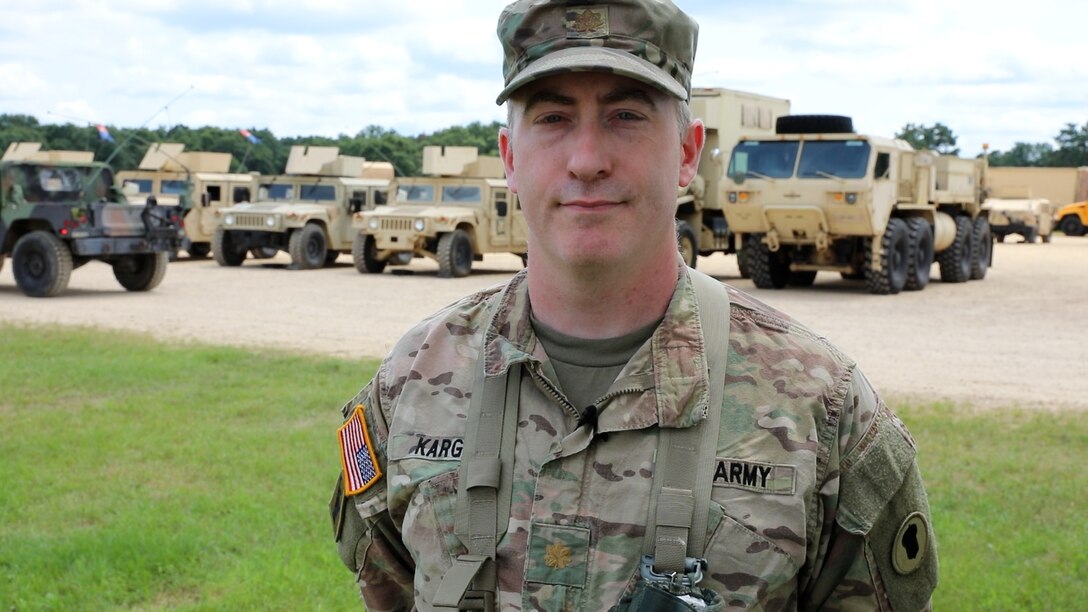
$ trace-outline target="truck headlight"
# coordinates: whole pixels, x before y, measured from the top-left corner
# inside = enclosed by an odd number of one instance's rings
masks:
[[[737,201],[737,193],[735,192],[729,192],[728,195],[728,201],[731,203],[736,203]]]
[[[848,204],[855,204],[857,201],[857,193],[846,193],[845,199]]]
[[[224,218],[224,224],[228,226],[232,226],[234,224],[235,220],[233,215],[231,214],[227,214]]]
[[[373,218],[369,220],[368,225],[369,229],[374,230],[378,230],[380,226],[380,222],[377,218]]]
[[[270,228],[274,227],[276,225],[276,221],[274,217],[266,217],[265,221],[265,225]]]
[[[424,219],[416,219],[413,225],[414,229],[418,232],[422,232],[425,228],[426,225]]]

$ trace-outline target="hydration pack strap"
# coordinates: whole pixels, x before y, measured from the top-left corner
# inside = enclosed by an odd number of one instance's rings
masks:
[[[660,428],[652,498],[651,511],[647,526],[646,547],[653,546],[653,570],[661,574],[686,574],[686,559],[701,557],[705,544],[714,466],[724,394],[724,383],[728,343],[729,299],[724,286],[714,278],[694,270],[689,270],[699,309],[704,345],[704,357],[708,363],[709,398],[706,417],[701,423],[685,428]]]
[[[509,521],[512,490],[513,460],[522,370],[520,364],[515,364],[502,374],[488,378],[484,373],[483,346],[476,370],[471,401],[467,419],[464,449],[465,455],[459,467],[459,480],[455,521],[455,533],[468,550],[468,554],[460,555],[441,579],[434,602],[436,608],[451,610],[492,610],[497,586],[496,549],[498,540],[505,532]]]

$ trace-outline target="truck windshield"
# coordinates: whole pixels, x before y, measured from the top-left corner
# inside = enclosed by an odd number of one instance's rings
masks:
[[[284,200],[288,200],[292,198],[293,190],[293,186],[289,184],[276,184],[262,184],[259,189],[262,199],[275,200],[273,201]]]
[[[481,188],[478,186],[462,185],[460,186],[444,186],[442,189],[442,202],[463,203],[477,203],[482,202]]]
[[[798,151],[799,142],[759,141],[745,141],[740,143],[734,148],[727,171],[729,178],[736,180],[742,175],[746,178],[787,178],[792,176]]]
[[[806,141],[803,146],[798,167],[798,178],[861,178],[865,176],[870,154],[870,146],[868,142],[859,140],[849,140],[847,141]]]
[[[125,179],[122,184],[132,184],[136,185],[140,194],[151,194],[152,183],[151,179]]]
[[[171,195],[184,194],[186,191],[186,181],[182,180],[164,180],[161,181],[161,193],[165,195]]]
[[[432,203],[434,200],[434,185],[399,185],[397,190],[396,201],[400,202],[415,203]]]
[[[299,185],[299,199],[303,200],[326,201],[332,201],[336,199],[336,191],[334,185],[322,184],[317,184],[313,185]]]
[[[25,199],[30,202],[58,202],[84,198],[92,201],[108,197],[113,178],[112,173],[105,169],[98,172],[96,168],[37,165],[25,165],[23,170],[26,181]],[[93,177],[94,183],[89,183]]]

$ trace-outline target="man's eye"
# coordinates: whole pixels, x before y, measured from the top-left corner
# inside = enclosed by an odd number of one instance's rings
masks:
[[[562,116],[557,114],[549,114],[541,116],[538,120],[538,123],[551,124],[559,123],[563,120]]]
[[[637,121],[642,119],[642,116],[637,113],[629,111],[620,111],[616,113],[615,117],[620,120],[625,121]]]

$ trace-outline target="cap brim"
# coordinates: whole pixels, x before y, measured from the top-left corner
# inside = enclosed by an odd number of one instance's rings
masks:
[[[681,100],[687,100],[688,94],[685,88],[670,75],[655,65],[628,52],[606,47],[585,46],[564,49],[550,53],[532,63],[516,75],[499,94],[496,103],[501,105],[511,96],[513,92],[528,83],[544,77],[567,72],[605,72],[617,74],[645,82]]]

